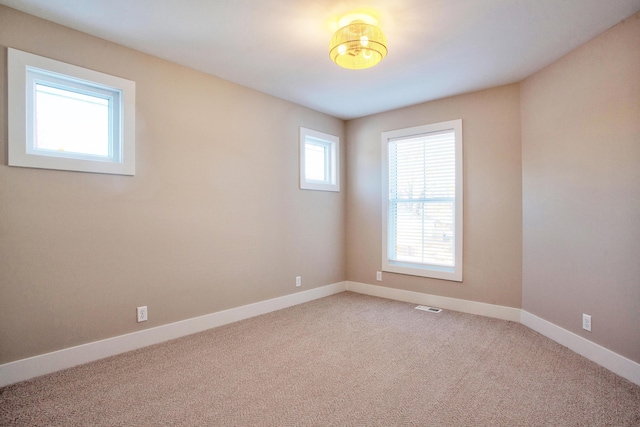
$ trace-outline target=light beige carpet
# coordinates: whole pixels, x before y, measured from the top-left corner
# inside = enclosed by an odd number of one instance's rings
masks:
[[[517,323],[446,311],[436,314],[414,310],[414,305],[349,293],[344,293],[151,347],[124,354],[0,389],[0,426],[60,426],[248,426],[255,425],[288,426],[399,426],[640,426],[640,388]]]

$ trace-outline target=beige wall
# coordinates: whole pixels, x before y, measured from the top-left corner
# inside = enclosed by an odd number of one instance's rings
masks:
[[[345,280],[345,194],[298,190],[298,129],[299,125],[344,137],[343,121],[230,83],[0,6],[0,81],[6,82],[6,47],[11,47],[134,80],[137,91],[136,119],[137,171],[133,177],[7,167],[7,144],[6,83],[1,84],[0,127],[0,364],[18,359],[296,292],[295,275],[302,275],[303,290]],[[135,323],[135,306],[149,305],[149,322]]]
[[[526,80],[522,84],[523,218],[523,309],[640,363],[640,14],[636,14]],[[592,315],[592,333],[581,330],[582,312]]]
[[[518,85],[510,85],[418,105],[347,122],[347,276],[349,280],[407,290],[519,308],[521,303],[521,160],[520,137],[520,102]],[[454,119],[463,119],[464,206],[463,283],[389,273],[383,273],[383,282],[375,282],[375,272],[381,269],[381,132],[391,130],[439,122]]]

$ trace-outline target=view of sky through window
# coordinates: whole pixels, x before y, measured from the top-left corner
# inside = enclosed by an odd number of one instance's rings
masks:
[[[328,147],[324,144],[316,144],[308,141],[305,146],[306,156],[305,170],[306,180],[321,181],[323,182],[328,180],[326,173],[327,151]]]
[[[109,99],[84,94],[71,90],[67,90],[41,84],[36,84],[35,99],[36,110],[35,139],[35,148],[39,150],[48,150],[106,157],[109,157],[109,124],[110,118]]]

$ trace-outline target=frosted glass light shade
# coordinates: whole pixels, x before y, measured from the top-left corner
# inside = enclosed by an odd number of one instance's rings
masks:
[[[387,43],[386,38],[382,32],[378,27],[356,20],[336,31],[332,37],[330,44],[330,57],[336,64],[344,68],[351,69],[363,69],[371,67],[380,62],[387,54]]]

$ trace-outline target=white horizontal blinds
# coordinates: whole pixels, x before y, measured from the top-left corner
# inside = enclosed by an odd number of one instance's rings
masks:
[[[389,260],[450,267],[455,266],[455,135],[453,130],[424,134],[389,141],[389,195],[388,254]]]

